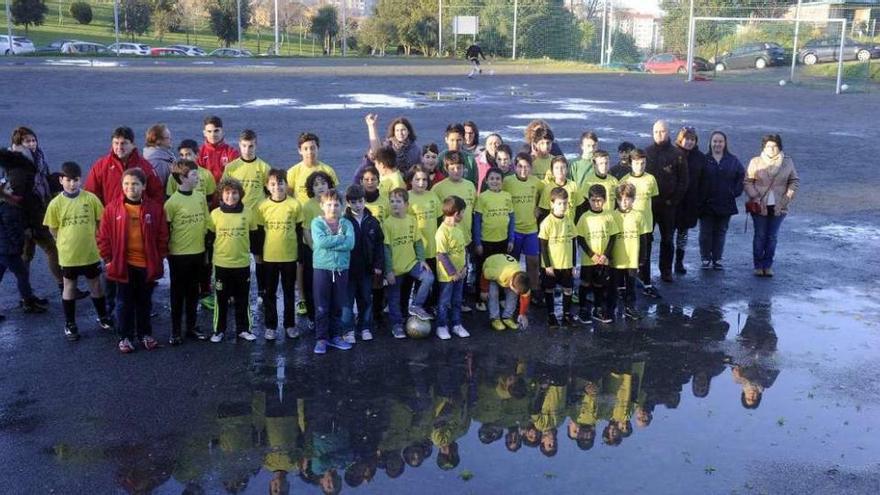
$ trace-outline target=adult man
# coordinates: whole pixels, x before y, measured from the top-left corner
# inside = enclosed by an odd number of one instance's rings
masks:
[[[101,157],[92,165],[85,183],[84,189],[96,195],[104,206],[122,194],[122,177],[125,170],[132,168],[138,168],[144,171],[147,180],[145,195],[149,198],[160,202],[164,201],[164,188],[152,165],[140,155],[134,142],[134,133],[130,127],[119,127],[114,130],[111,139],[111,151],[106,155]]]
[[[646,148],[646,163],[647,172],[653,175],[657,182],[659,193],[652,201],[654,224],[659,226],[660,242],[659,266],[662,280],[666,282],[673,282],[672,267],[674,255],[674,236],[677,206],[683,198],[688,188],[688,172],[686,158],[677,147],[672,144],[669,138],[668,123],[659,119],[653,126],[653,143]],[[651,285],[650,263],[652,241],[647,246],[647,261],[641,269],[640,278],[647,287]],[[657,291],[651,287],[650,292],[646,289],[646,296],[659,297]]]
[[[480,66],[479,58],[486,59],[480,46],[475,42],[466,49],[466,58],[472,65],[472,69],[468,76],[470,79],[477,73],[482,73]]]

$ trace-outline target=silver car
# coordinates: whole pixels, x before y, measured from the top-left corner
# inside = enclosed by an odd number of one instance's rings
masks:
[[[200,57],[207,56],[207,53],[201,48],[195,45],[175,44],[173,45],[169,45],[169,48],[173,48],[178,49],[186,53],[187,56],[193,56]]]
[[[253,54],[249,51],[244,49],[228,48],[218,48],[210,53],[209,56],[214,57],[232,57],[236,58],[245,57],[253,57]]]
[[[150,55],[150,51],[151,47],[149,45],[136,43],[124,42],[110,44],[107,48],[109,52],[124,55],[146,56]]]

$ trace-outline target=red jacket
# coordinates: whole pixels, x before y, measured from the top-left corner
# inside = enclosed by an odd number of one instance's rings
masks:
[[[211,172],[214,177],[216,183],[219,183],[227,164],[237,159],[240,155],[239,151],[222,140],[219,144],[211,144],[206,142],[200,147],[198,155],[198,164]]]
[[[98,229],[97,242],[101,258],[105,261],[106,275],[107,279],[124,283],[128,282],[128,272],[126,260],[127,222],[128,216],[124,206],[124,198],[120,197],[106,206]],[[146,271],[146,281],[151,282],[162,278],[164,267],[163,260],[168,253],[169,232],[162,203],[145,198],[141,205],[141,227],[147,264]]]
[[[121,184],[124,171],[129,168],[139,168],[144,171],[147,178],[147,182],[144,194],[147,197],[156,201],[163,201],[165,196],[161,180],[150,163],[139,155],[138,149],[134,149],[124,162],[111,152],[97,160],[92,166],[85,183],[84,189],[96,195],[102,204],[106,205],[123,196]]]

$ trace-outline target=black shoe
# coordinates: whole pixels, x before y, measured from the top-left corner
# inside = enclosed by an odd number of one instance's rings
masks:
[[[20,305],[24,312],[33,314],[38,313],[45,313],[48,307],[41,305],[35,301],[34,297],[20,301]]]
[[[1,323],[6,320],[6,316],[1,314],[0,315],[0,323]]]
[[[182,344],[183,340],[180,336],[171,336],[169,340],[169,344],[173,346],[178,346],[178,345]]]
[[[674,279],[671,273],[667,272],[661,274],[661,281],[669,283],[674,282]]]
[[[674,270],[676,274],[682,274],[682,275],[687,273],[687,271],[682,262],[676,262]]]
[[[575,322],[575,320],[568,314],[563,314],[561,321],[561,325],[564,326],[573,326]]]
[[[559,321],[555,315],[551,315],[549,316],[548,317],[548,327],[551,328],[557,328],[561,325]]]
[[[658,299],[662,298],[660,294],[657,290],[653,285],[648,285],[643,288],[643,294],[651,298]]]
[[[208,339],[210,335],[207,335],[201,332],[198,327],[194,327],[187,330],[186,333],[186,337],[204,341]]]
[[[605,310],[600,308],[601,309],[594,310],[593,317],[596,320],[602,323],[607,324],[612,323],[613,319]]]
[[[632,306],[626,306],[623,313],[625,318],[634,320],[638,320],[643,317],[641,313]]]
[[[75,300],[79,300],[84,299],[90,296],[90,291],[86,290],[81,290],[77,288],[75,294]]]
[[[725,269],[724,268],[720,261],[716,261],[712,262],[712,269],[715,270],[721,271]]]
[[[584,324],[588,324],[592,323],[592,318],[590,312],[590,311],[585,308],[581,309],[578,316],[578,320],[582,323]]]
[[[49,306],[49,302],[47,299],[38,297],[36,296],[32,296],[31,301],[33,303],[40,306],[47,307]]]
[[[113,321],[110,317],[104,316],[106,317],[101,317],[96,320],[100,328],[105,331],[111,331],[114,329],[113,325]]]
[[[68,341],[73,342],[78,341],[80,337],[79,332],[78,334],[78,329],[75,323],[66,323],[64,331],[65,335]]]

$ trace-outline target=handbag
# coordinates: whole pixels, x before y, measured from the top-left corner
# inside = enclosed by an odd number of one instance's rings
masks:
[[[765,191],[760,197],[759,199],[750,200],[745,203],[746,212],[755,215],[759,215],[761,212],[761,203],[767,195],[772,188],[774,184],[777,177],[781,171],[781,168],[771,177],[771,181],[769,187]],[[745,220],[744,233],[747,232],[748,222],[748,214]]]

